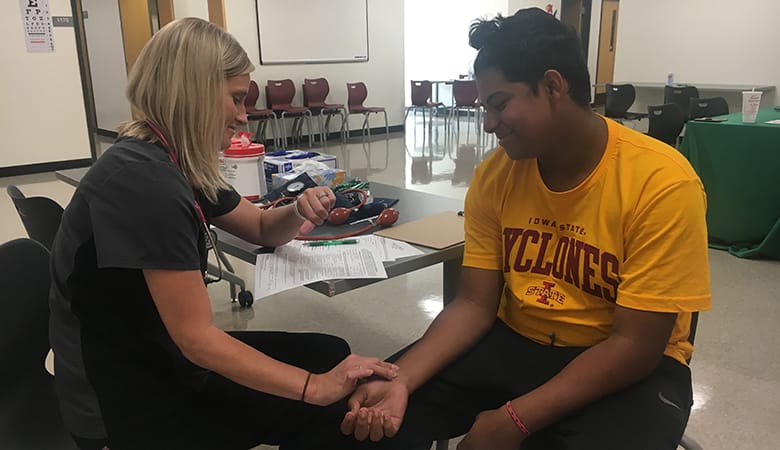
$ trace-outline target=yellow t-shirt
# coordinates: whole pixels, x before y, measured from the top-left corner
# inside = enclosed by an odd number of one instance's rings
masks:
[[[680,313],[664,353],[683,363],[691,356],[692,346],[687,341],[692,312],[708,309],[711,302],[705,215],[706,199],[702,184],[686,159],[673,148],[605,118],[608,128],[608,142],[603,156],[593,173],[577,187],[564,192],[553,192],[542,182],[536,159],[512,161],[500,147],[476,169],[465,203],[465,243],[464,266],[503,271],[505,284],[498,316],[517,332],[537,342],[562,346],[592,346],[606,339],[612,331],[614,304],[638,310]]]

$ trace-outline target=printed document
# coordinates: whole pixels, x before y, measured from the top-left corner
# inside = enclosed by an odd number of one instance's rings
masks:
[[[388,278],[382,261],[393,261],[399,258],[418,255],[424,253],[404,242],[369,235],[356,237],[358,244],[321,246],[310,247],[304,242],[295,240],[283,246],[277,247],[273,253],[257,255],[255,275],[254,298],[259,299],[289,289],[318,281],[338,279]]]

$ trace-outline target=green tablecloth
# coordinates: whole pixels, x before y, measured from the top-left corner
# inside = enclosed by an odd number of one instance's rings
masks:
[[[780,119],[780,112],[770,108],[759,111],[757,122],[753,124],[743,124],[741,113],[729,114],[727,122],[711,122],[689,121],[686,126],[685,135],[680,150],[688,159],[702,180],[708,197],[707,221],[710,246],[728,250],[739,257],[780,259],[780,124],[766,124],[767,121]]]

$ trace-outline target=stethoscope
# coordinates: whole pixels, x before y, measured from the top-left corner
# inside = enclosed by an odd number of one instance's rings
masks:
[[[377,216],[365,219],[369,224],[359,229],[339,234],[326,236],[320,235],[311,236],[307,235],[299,235],[295,237],[296,240],[307,241],[318,241],[342,239],[349,237],[356,236],[367,232],[377,226],[388,226],[393,224],[399,219],[399,213],[396,209],[390,208],[386,208],[377,215]],[[347,221],[352,213],[365,205],[369,197],[368,191],[361,189],[349,189],[338,192],[342,194],[356,194],[360,199],[358,203],[350,208],[342,207],[338,207],[331,210],[328,215],[327,222],[330,225],[342,225]],[[261,209],[269,209],[286,204],[295,200],[295,197],[282,197],[270,203],[260,206]]]
[[[218,268],[218,276],[214,278],[204,276],[204,282],[208,284],[221,281],[223,274],[223,270],[221,261],[216,249],[216,233],[212,232],[210,229],[194,189],[192,188],[194,199],[194,208],[203,228],[206,239],[206,248],[207,254],[210,249],[214,250]],[[170,158],[173,163],[184,175],[179,162],[168,141],[158,127],[150,119],[145,119],[146,124],[150,127],[168,153]]]

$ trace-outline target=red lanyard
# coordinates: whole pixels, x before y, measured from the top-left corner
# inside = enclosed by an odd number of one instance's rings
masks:
[[[145,121],[155,134],[168,152],[170,158],[174,165],[181,170],[181,167],[176,156],[167,140],[157,126],[150,120],[146,119]],[[201,222],[204,226],[208,226],[202,209],[199,203],[196,192],[193,187],[194,200],[196,212]]]

